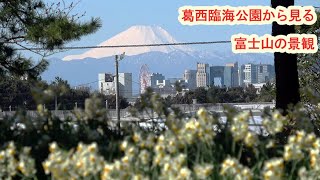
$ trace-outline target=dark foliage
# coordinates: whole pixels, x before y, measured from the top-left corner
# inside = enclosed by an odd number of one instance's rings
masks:
[[[241,87],[229,88],[211,87],[207,89],[205,88],[197,88],[196,90],[183,93],[180,93],[173,97],[170,96],[165,98],[165,101],[169,104],[192,104],[195,98],[198,104],[207,103],[239,103],[258,102],[256,101],[265,102],[271,102],[275,98],[273,93],[274,89],[272,84],[268,83],[261,90],[260,94],[258,94],[256,89],[252,86],[245,87],[245,88]]]
[[[83,16],[76,14],[72,15],[71,12],[75,6],[74,4],[68,5],[63,2],[58,2],[50,4],[46,4],[41,0],[0,0],[0,23],[1,27],[0,34],[0,75],[14,75],[20,77],[28,77],[36,80],[41,72],[42,73],[46,68],[49,63],[44,59],[48,54],[48,52],[53,52],[54,48],[58,48],[71,41],[80,39],[80,37],[93,33],[101,26],[99,19],[93,19],[87,22],[80,22],[79,18]],[[20,52],[16,50],[17,47],[26,50],[31,50],[27,47],[37,47],[41,49],[36,51],[32,50],[31,51],[41,56],[39,63],[23,56]]]
[[[62,78],[57,77],[55,81],[50,84],[43,81],[37,81],[21,79],[13,77],[8,77],[4,78],[0,78],[0,108],[4,111],[9,111],[11,105],[11,110],[14,111],[19,109],[32,110],[36,110],[37,106],[37,103],[45,104],[45,107],[50,110],[55,110],[55,97],[57,100],[58,110],[72,110],[76,107],[84,109],[84,105],[85,99],[89,98],[93,93],[88,89],[79,89],[71,88],[67,81],[60,79]],[[35,99],[39,96],[38,91],[42,92],[47,89],[51,90],[52,94],[50,98],[45,101],[41,102],[36,102]],[[115,95],[109,95],[99,94],[100,98],[108,101],[108,109],[115,109]],[[124,109],[128,107],[129,103],[124,98],[120,98],[120,108]]]

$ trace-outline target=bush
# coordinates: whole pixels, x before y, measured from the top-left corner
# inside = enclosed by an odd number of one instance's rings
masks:
[[[75,110],[76,119],[61,120],[53,116],[39,105],[38,110],[38,118],[32,120],[21,112],[12,118],[0,122],[1,142],[8,142],[0,153],[0,177],[14,177],[37,178],[42,179],[51,177],[55,179],[171,179],[306,179],[316,179],[320,177],[320,138],[313,132],[313,126],[303,107],[298,105],[286,116],[282,116],[278,110],[264,111],[261,132],[256,132],[249,127],[251,117],[249,112],[238,112],[230,107],[226,107],[227,122],[222,123],[218,117],[212,115],[204,109],[199,110],[195,116],[187,119],[178,110],[169,108],[160,99],[159,95],[153,94],[146,94],[144,99],[147,103],[141,102],[139,108],[132,111],[137,115],[142,112],[151,110],[157,114],[157,119],[164,119],[165,128],[160,131],[149,131],[138,126],[128,125],[123,124],[122,134],[112,129],[112,123],[108,119],[101,100],[95,96],[86,100],[85,110]],[[320,113],[320,107],[314,105],[313,113]],[[289,132],[289,136],[282,138],[283,132]],[[296,123],[300,121],[304,123]]]

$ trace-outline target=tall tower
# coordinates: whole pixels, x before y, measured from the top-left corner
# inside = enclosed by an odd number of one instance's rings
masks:
[[[208,87],[206,86],[210,85],[210,73],[209,64],[199,63],[197,63],[197,87]]]
[[[224,71],[224,85],[227,87],[235,87],[239,86],[239,77],[238,66],[238,62],[234,63],[230,63],[226,64]]]
[[[257,70],[257,66],[254,64],[248,63],[250,64],[245,64],[245,67],[243,71],[244,71],[244,83],[247,87],[250,83],[251,84],[257,83],[258,75]]]

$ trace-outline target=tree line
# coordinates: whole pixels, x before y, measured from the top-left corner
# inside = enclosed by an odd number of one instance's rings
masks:
[[[108,102],[108,109],[115,109],[115,95],[106,95],[101,93],[95,92],[91,92],[90,89],[84,88],[72,88],[68,82],[58,77],[56,77],[54,81],[48,84],[46,81],[39,81],[29,80],[22,78],[11,76],[12,77],[0,78],[0,109],[3,111],[12,111],[20,109],[32,110],[36,110],[38,105],[37,99],[45,99],[38,96],[45,96],[49,97],[41,102],[47,110],[55,110],[57,101],[57,110],[72,110],[75,108],[79,108],[83,109],[85,100],[95,94],[100,98]],[[126,99],[120,97],[120,108],[125,108],[129,106],[129,104]]]
[[[198,88],[194,90],[183,93],[179,93],[178,95],[174,96],[169,96],[164,99],[169,104],[192,104],[194,99],[196,99],[196,102],[200,104],[207,103],[237,103],[260,102],[272,102],[275,98],[275,88],[273,84],[268,83],[262,87],[259,93],[258,93],[256,88],[252,84],[247,87],[234,87],[230,88],[222,87],[215,87],[215,86],[207,88]]]

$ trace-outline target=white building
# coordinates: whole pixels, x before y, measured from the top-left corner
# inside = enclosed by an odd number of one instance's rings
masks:
[[[107,95],[111,95],[115,94],[115,93],[114,76],[110,73],[101,73],[98,75],[99,85],[99,92]]]
[[[119,92],[120,96],[125,97],[123,98],[127,98],[127,99],[132,97],[132,73],[119,73]]]
[[[210,85],[210,69],[209,64],[199,63],[197,63],[197,80],[196,78],[197,87],[206,87]]]
[[[258,82],[257,66],[254,64],[245,64],[244,67],[243,71],[244,75],[244,77],[243,82],[245,86],[248,86],[250,84],[254,84]]]
[[[103,73],[99,74],[99,92],[108,95],[115,95],[116,93],[116,84],[114,75],[113,75],[109,73]],[[119,73],[119,95],[127,99],[132,97],[132,73]]]
[[[171,84],[170,80],[157,80],[157,83],[156,84],[158,88],[170,87],[171,85]]]

